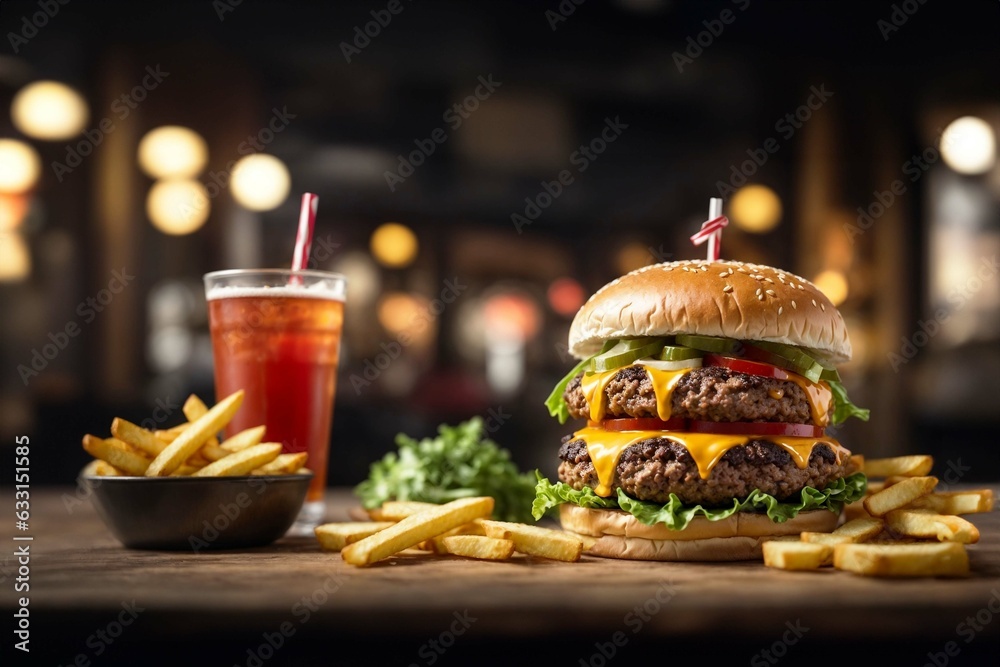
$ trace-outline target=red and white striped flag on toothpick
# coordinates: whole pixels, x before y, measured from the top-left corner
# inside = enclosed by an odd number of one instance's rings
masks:
[[[711,198],[710,203],[708,220],[702,224],[701,230],[690,238],[691,242],[697,246],[708,241],[707,256],[708,261],[716,261],[720,260],[722,230],[730,222],[722,213],[722,198]]]

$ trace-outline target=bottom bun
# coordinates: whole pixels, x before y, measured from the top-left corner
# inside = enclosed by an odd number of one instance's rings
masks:
[[[586,552],[591,555],[623,559],[669,561],[729,561],[758,559],[762,557],[762,543],[775,537],[798,534],[803,531],[830,532],[838,525],[841,516],[828,510],[817,510],[801,512],[794,518],[781,523],[772,522],[765,514],[739,512],[721,521],[710,521],[703,517],[695,517],[683,531],[673,531],[664,524],[648,526],[622,510],[591,509],[563,503],[560,507],[560,518],[564,530],[585,538]]]

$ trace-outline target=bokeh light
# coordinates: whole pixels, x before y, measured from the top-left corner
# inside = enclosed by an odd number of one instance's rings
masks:
[[[24,220],[29,207],[28,197],[23,194],[12,194],[0,193],[0,233],[11,231],[19,227]]]
[[[583,304],[585,299],[585,292],[580,283],[572,278],[564,277],[554,281],[548,286],[547,295],[549,304],[556,313],[567,317],[575,314]]]
[[[940,150],[945,163],[954,170],[963,174],[979,174],[987,171],[995,165],[996,153],[995,136],[992,127],[985,121],[977,117],[967,116],[955,120],[947,126],[940,139]]]
[[[0,139],[0,193],[13,194],[19,193],[29,190],[37,183],[41,170],[41,160],[33,147],[22,141],[11,139]]]
[[[264,154],[255,154],[244,157],[234,166],[231,179],[231,184],[234,198],[241,206],[254,211],[267,211],[278,207],[288,196],[291,186],[291,180],[288,168],[281,160],[273,156]]]
[[[736,192],[730,200],[728,217],[739,228],[752,233],[764,233],[771,230],[779,223],[782,213],[782,206],[779,196],[771,189],[762,185],[747,185]]]
[[[516,293],[501,293],[490,297],[485,303],[483,312],[485,328],[488,336],[496,340],[506,340],[525,341],[533,337],[539,330],[541,319],[538,307],[532,299],[524,295]]]
[[[15,232],[0,233],[0,282],[20,282],[27,278],[31,271],[31,258],[28,246],[23,236]]]
[[[147,175],[153,178],[163,179],[176,178],[181,179],[194,177],[204,169],[208,159],[208,148],[206,142],[197,132],[183,126],[162,126],[148,132],[139,143],[138,152],[139,165]]]
[[[835,306],[841,305],[847,298],[849,291],[847,278],[842,272],[834,270],[825,270],[816,276],[812,282]]]
[[[638,242],[629,242],[620,248],[616,254],[615,258],[616,268],[620,274],[625,274],[654,262],[652,254],[647,246]]]
[[[210,211],[210,204],[207,191],[201,183],[191,180],[169,180],[155,182],[147,195],[146,208],[147,214],[153,225],[166,234],[175,235],[189,234],[200,228],[208,218]]]
[[[11,108],[11,116],[15,127],[26,135],[41,140],[62,140],[69,139],[82,132],[86,125],[89,115],[86,102],[78,92],[66,85],[55,81],[37,81],[22,88],[14,97]]]
[[[399,337],[406,333],[408,344],[422,347],[431,342],[436,332],[436,321],[429,302],[426,298],[418,294],[402,292],[389,292],[380,299],[377,305],[377,318],[382,327],[390,334]]]
[[[376,260],[388,268],[400,268],[410,265],[415,259],[419,249],[418,239],[412,230],[405,225],[393,222],[380,225],[373,233],[370,242],[371,251]]]
[[[332,267],[334,271],[343,274],[347,279],[350,289],[350,298],[347,305],[361,304],[365,305],[370,304],[378,294],[381,284],[378,268],[368,255],[362,251],[351,251],[346,253],[337,260]]]

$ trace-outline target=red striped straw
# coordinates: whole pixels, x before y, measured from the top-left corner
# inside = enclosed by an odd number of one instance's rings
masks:
[[[722,229],[727,226],[729,221],[722,213],[722,198],[710,198],[709,219],[703,223],[700,231],[689,238],[696,247],[708,241],[707,256],[708,261],[718,261],[720,257]]]
[[[309,259],[318,207],[318,195],[306,192],[302,197],[299,221],[293,257],[292,270],[297,271],[305,270]]]

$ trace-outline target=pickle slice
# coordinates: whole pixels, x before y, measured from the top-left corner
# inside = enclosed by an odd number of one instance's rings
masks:
[[[819,382],[825,369],[820,362],[797,347],[780,343],[765,341],[753,341],[752,345],[760,352],[753,357],[760,357],[759,360],[798,373],[813,382]]]
[[[703,353],[699,350],[689,347],[665,345],[659,355],[655,358],[664,361],[680,361],[700,358]]]
[[[639,359],[656,355],[662,349],[664,344],[662,339],[631,339],[620,341],[607,351],[595,357],[592,362],[591,372],[604,372],[630,365]],[[636,344],[636,341],[644,341],[645,344]]]
[[[734,355],[738,356],[742,351],[743,345],[740,341],[733,339],[719,337],[690,334],[678,334],[676,337],[677,344],[707,352],[726,355]]]

